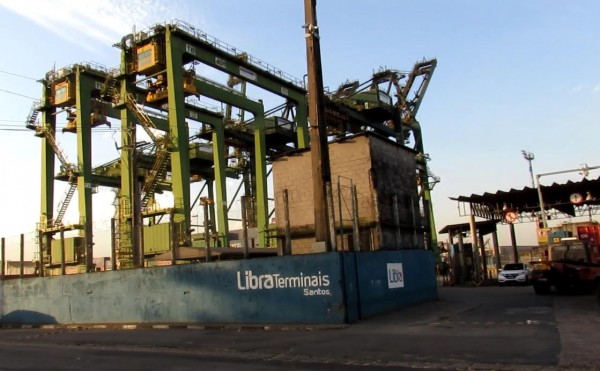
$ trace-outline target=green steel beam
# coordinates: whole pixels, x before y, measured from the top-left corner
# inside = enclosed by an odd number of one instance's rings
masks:
[[[134,213],[135,197],[139,197],[134,191],[135,183],[137,180],[137,170],[134,158],[136,139],[136,124],[133,116],[123,104],[120,109],[121,129],[120,176],[119,213],[118,227],[119,239],[119,248],[118,257],[119,269],[126,269],[135,267],[134,250],[138,247],[140,242],[134,232]],[[120,81],[120,97],[126,97],[129,85],[126,78]],[[125,57],[122,52],[122,66]]]
[[[268,246],[268,216],[269,212],[268,207],[268,191],[266,163],[266,149],[265,128],[264,115],[259,116],[255,114],[255,121],[253,126],[254,136],[255,177],[256,185],[256,200],[257,218],[258,238],[260,246],[264,247]]]
[[[41,152],[42,156],[41,173],[41,215],[38,227],[38,234],[50,227],[49,221],[53,219],[54,193],[54,182],[55,154],[52,147],[44,136],[41,142]],[[42,126],[50,127],[53,133],[56,131],[56,115],[49,108],[49,101],[51,94],[51,90],[46,81],[43,81],[42,102],[45,109],[41,112],[41,122]],[[44,233],[40,242],[49,250],[53,235]],[[43,256],[40,256],[40,262],[44,261]],[[44,254],[46,249],[42,249],[42,254]]]
[[[421,179],[422,184],[421,185],[423,192],[421,196],[425,212],[425,217],[427,221],[428,227],[430,246],[426,246],[426,248],[432,250],[436,259],[440,259],[437,243],[437,234],[433,210],[433,206],[429,182],[429,175],[427,165],[427,159],[425,158],[423,141],[420,128],[412,130],[417,142],[416,149],[423,161],[418,165],[419,171],[419,176]]]
[[[229,243],[228,236],[229,232],[227,206],[226,175],[227,161],[225,157],[225,145],[224,124],[222,120],[220,125],[213,126],[212,141],[214,167],[214,174],[216,185],[216,195],[215,204],[211,211],[213,212],[211,216],[214,223],[214,209],[216,208],[219,239],[222,245],[220,246],[228,247]],[[212,186],[208,189],[211,190]]]
[[[298,145],[301,149],[307,147],[309,142],[308,125],[308,110],[307,105],[306,90],[291,83],[253,65],[238,56],[227,53],[216,47],[211,43],[194,37],[172,25],[168,25],[167,30],[174,30],[170,33],[176,35],[181,38],[185,55],[221,71],[239,78],[279,96],[283,97],[295,103],[296,107],[296,113]]]
[[[415,141],[415,148],[419,155],[422,156],[421,170],[419,170],[419,175],[421,178],[422,184],[421,186],[423,190],[422,198],[425,210],[426,218],[428,223],[430,238],[430,246],[426,247],[434,252],[434,256],[439,260],[439,252],[437,244],[437,234],[434,217],[433,208],[433,204],[431,198],[431,193],[429,187],[429,176],[427,166],[427,159],[425,158],[424,147],[421,128],[417,120],[414,120],[414,124],[412,126],[412,131]]]
[[[76,94],[77,130],[77,148],[78,158],[77,162],[79,171],[77,188],[78,192],[79,213],[80,219],[79,224],[83,225],[83,229],[79,233],[84,236],[85,246],[85,260],[86,270],[89,272],[93,271],[93,241],[92,218],[92,175],[91,156],[92,152],[91,133],[91,93],[95,81],[83,75],[81,66],[76,66],[76,79],[75,90]]]
[[[208,216],[209,223],[212,223],[213,223],[213,227],[214,229],[215,215],[215,202],[212,202],[208,204],[208,208],[204,208],[203,207],[203,211],[208,209]],[[215,181],[211,179],[207,179],[206,182],[207,188],[208,198],[213,201],[215,200],[214,189],[214,187]],[[210,235],[210,224],[209,225],[209,232],[208,232]],[[217,242],[218,243],[221,241]]]
[[[253,128],[256,183],[256,196],[257,222],[259,237],[259,242],[262,246],[266,246],[267,241],[268,215],[268,196],[266,166],[266,145],[265,134],[264,111],[262,101],[256,102],[245,97],[231,92],[227,89],[203,80],[196,79],[195,82],[198,91],[203,95],[221,102],[234,106],[252,113],[254,116]],[[224,212],[226,212],[226,206],[223,206]]]
[[[168,100],[169,110],[169,133],[171,140],[171,170],[173,182],[174,210],[174,222],[179,224],[179,231],[178,242],[186,246],[191,246],[190,194],[189,183],[190,179],[189,158],[189,133],[185,119],[185,111],[184,94],[182,88],[183,83],[182,68],[183,64],[182,57],[182,45],[177,38],[173,38],[171,32],[166,31],[166,57]]]

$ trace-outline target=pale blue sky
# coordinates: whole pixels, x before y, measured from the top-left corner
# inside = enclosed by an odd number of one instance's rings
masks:
[[[438,65],[418,116],[423,130],[425,147],[431,158],[430,169],[443,180],[432,191],[437,227],[468,221],[458,215],[457,206],[448,197],[530,186],[528,167],[520,152],[523,148],[535,154],[534,171],[540,173],[575,168],[582,164],[599,165],[600,77],[600,3],[592,0],[559,1],[551,0],[428,0],[414,1],[392,0],[319,0],[318,5],[324,82],[331,90],[347,80],[365,80],[381,66],[408,71],[419,60],[437,57]],[[40,142],[30,131],[11,131],[23,127],[32,100],[8,92],[40,98],[41,84],[12,74],[40,79],[50,69],[84,61],[94,61],[110,67],[119,64],[119,50],[111,46],[135,27],[140,30],[155,23],[180,19],[299,78],[306,73],[303,0],[202,0],[96,1],[0,0],[0,25],[2,57],[0,61],[0,146],[4,158],[2,164],[0,236],[11,236],[32,231],[39,216]],[[95,134],[94,165],[116,157],[111,133],[105,130]],[[106,190],[94,196],[95,220],[109,220],[114,210],[97,206],[112,204],[112,193]],[[535,244],[535,233],[529,224],[517,228],[519,244]],[[544,178],[544,183],[580,180],[578,174]],[[509,244],[505,226],[501,226],[500,244]],[[72,147],[72,137],[63,137],[64,148]],[[67,155],[74,159],[75,152],[66,148]]]

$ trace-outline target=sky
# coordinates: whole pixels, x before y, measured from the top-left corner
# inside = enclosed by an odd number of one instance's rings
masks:
[[[520,150],[534,153],[533,169],[536,174],[599,165],[600,67],[600,2],[593,0],[558,1],[554,0],[377,0],[320,0],[317,4],[324,85],[332,91],[348,80],[366,81],[379,67],[410,70],[415,62],[436,57],[438,64],[418,114],[431,171],[442,179],[432,192],[437,230],[448,224],[469,222],[450,198],[531,186],[529,167]],[[0,105],[1,197],[0,232],[12,249],[21,232],[32,238],[39,215],[41,154],[39,139],[23,127],[33,101],[41,96],[41,84],[35,82],[52,69],[89,61],[112,67],[119,64],[119,50],[112,46],[125,35],[158,23],[181,20],[298,78],[306,75],[306,52],[303,32],[304,6],[302,0],[103,0],[0,0]],[[108,189],[102,189],[94,197],[95,227],[105,236],[114,210],[111,206],[115,195]],[[118,156],[114,143],[118,135],[113,130],[102,129],[94,133],[94,166]],[[537,243],[533,223],[516,224],[518,245],[529,245]],[[580,180],[583,176],[573,173],[542,178],[542,184]],[[74,135],[58,137],[68,157],[75,160]],[[508,226],[499,224],[500,245],[509,245]],[[65,220],[77,210],[75,199]],[[590,178],[600,175],[592,170]]]

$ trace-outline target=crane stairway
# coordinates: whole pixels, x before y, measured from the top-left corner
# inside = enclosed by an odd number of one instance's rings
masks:
[[[156,127],[150,118],[137,103],[133,94],[128,93],[126,97],[126,107],[132,112],[156,146],[156,158],[152,169],[143,186],[142,191],[144,195],[141,204],[142,208],[146,208],[150,199],[150,196],[154,194],[159,181],[162,179],[165,173],[167,165],[167,160],[169,153],[169,143],[170,143],[168,134],[159,137],[154,133]]]
[[[26,128],[34,130],[36,129],[36,122],[40,111],[39,110],[40,105],[41,101],[37,100],[33,102],[30,112],[26,121]]]
[[[138,106],[134,96],[132,93],[128,93],[126,98],[126,103],[127,107],[135,116],[153,142],[157,144],[167,138],[163,137],[160,138],[155,135],[154,130],[156,130],[156,127],[147,114]]]
[[[65,214],[71,200],[77,188],[77,179],[74,175],[69,178],[69,188],[65,194],[62,202],[60,202],[58,206],[59,210],[53,224],[55,228],[62,225],[62,220]]]
[[[141,203],[142,208],[146,208],[150,199],[150,196],[153,195],[156,190],[159,180],[162,179],[165,173],[167,165],[167,158],[169,153],[167,149],[163,147],[164,148],[158,148],[156,152],[156,158],[153,167],[142,188],[143,196]]]
[[[62,220],[77,188],[77,179],[76,168],[74,164],[70,163],[56,141],[54,133],[51,127],[45,125],[43,126],[35,124],[39,112],[37,108],[40,103],[34,102],[31,112],[27,120],[26,125],[27,128],[36,130],[36,136],[44,137],[55,153],[59,160],[64,170],[69,176],[69,187],[62,200],[58,205],[58,213],[52,224],[53,228],[62,225]]]

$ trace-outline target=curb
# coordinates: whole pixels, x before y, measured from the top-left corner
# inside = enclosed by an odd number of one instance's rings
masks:
[[[241,325],[223,324],[164,324],[160,323],[150,324],[135,324],[130,324],[4,324],[0,325],[0,329],[31,329],[54,330],[61,329],[82,331],[80,330],[181,330],[198,330],[243,331],[313,331],[332,330],[348,328],[350,326],[345,324],[335,325],[257,325],[245,324]]]

